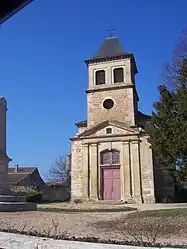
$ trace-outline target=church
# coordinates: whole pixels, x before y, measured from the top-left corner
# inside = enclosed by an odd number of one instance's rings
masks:
[[[71,201],[78,200],[86,201],[90,200],[95,201],[101,200],[112,201],[122,201],[126,203],[155,203],[152,151],[145,128],[151,117],[139,111],[138,106],[139,99],[137,90],[135,77],[138,72],[136,62],[133,54],[125,51],[122,45],[117,37],[111,37],[105,39],[103,43],[96,53],[92,58],[85,61],[88,69],[88,87],[86,91],[87,97],[87,120],[76,123],[77,129],[77,134],[71,138],[72,145],[71,158]]]

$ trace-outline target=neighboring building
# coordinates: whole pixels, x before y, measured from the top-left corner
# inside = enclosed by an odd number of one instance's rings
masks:
[[[40,175],[37,167],[25,167],[16,165],[16,166],[12,168],[8,168],[8,181],[9,185],[16,186],[26,186],[30,187],[31,186],[36,187],[41,189],[45,187],[46,185]]]
[[[106,39],[93,58],[85,61],[88,68],[88,89],[86,90],[87,96],[87,120],[76,123],[78,130],[77,135],[71,138],[72,144],[71,167],[71,199],[94,200],[112,200],[141,203],[155,203],[152,155],[152,151],[146,134],[144,128],[151,117],[142,113],[138,110],[138,94],[136,88],[135,76],[138,71],[133,54],[126,52],[117,37],[112,37]]]
[[[17,12],[21,9],[23,8],[31,2],[34,0],[1,0],[0,3],[0,24],[2,24],[4,22]]]

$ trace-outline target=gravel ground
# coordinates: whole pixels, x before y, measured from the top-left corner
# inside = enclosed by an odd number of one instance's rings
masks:
[[[123,207],[127,207],[136,208],[139,210],[154,210],[180,208],[187,208],[187,204],[185,203],[177,203],[167,204],[162,203],[150,204],[125,204],[122,202],[116,202],[116,203],[108,201],[103,202],[103,200],[101,204],[101,202],[89,202],[74,204],[76,203],[62,202],[56,203],[40,204],[36,205],[40,208],[64,208],[71,209],[69,208],[78,209],[86,208],[89,209],[98,209],[103,208],[101,209],[115,208],[115,209]]]
[[[104,203],[100,204],[102,203],[87,202],[83,203],[76,203],[78,204],[71,202],[73,203],[65,202],[59,202],[61,203],[57,203],[39,204],[36,206],[39,208],[54,208],[69,209],[67,210],[73,209],[80,210],[85,209],[90,210],[95,209],[93,210],[103,209],[107,210],[108,209],[119,209],[132,208],[134,209],[135,207],[131,205],[124,204],[120,202],[115,202],[117,203],[112,202]]]
[[[60,213],[42,212],[37,211],[33,212],[28,212],[6,213],[0,213],[0,217],[1,227],[6,229],[10,228],[18,230],[31,231],[39,231],[39,232],[47,235],[58,234],[81,236],[98,237],[104,239],[113,239],[117,240],[132,239],[126,231],[133,231],[137,233],[147,221],[143,218],[135,218],[127,219],[127,214],[125,213],[65,213]],[[162,224],[167,225],[167,231],[164,232],[157,242],[167,243],[171,242],[174,244],[181,244],[185,243],[187,246],[187,221],[185,217],[177,217],[171,218],[171,217],[162,219]],[[158,217],[152,217],[149,221],[149,225],[158,223]],[[174,232],[171,228],[176,225],[176,229]]]

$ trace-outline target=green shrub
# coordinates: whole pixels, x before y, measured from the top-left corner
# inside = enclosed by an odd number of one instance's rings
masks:
[[[39,202],[41,200],[42,196],[42,194],[40,193],[35,194],[26,196],[26,201],[29,202]]]
[[[17,186],[12,187],[11,189],[14,193],[15,195],[20,196],[25,196],[27,202],[36,202],[40,201],[42,197],[42,193],[33,187]]]

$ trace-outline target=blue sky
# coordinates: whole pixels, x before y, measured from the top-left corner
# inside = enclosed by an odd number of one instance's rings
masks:
[[[70,152],[70,146],[69,137],[73,136],[76,131],[74,123],[78,121],[86,119],[86,105],[87,71],[84,61],[93,55],[107,35],[105,30],[112,24],[116,29],[115,33],[119,38],[127,51],[134,53],[139,71],[136,79],[140,100],[140,110],[148,114],[152,112],[152,104],[158,98],[157,87],[162,81],[160,74],[164,62],[170,60],[172,51],[182,30],[187,27],[186,13],[187,5],[187,0],[115,0],[97,0],[93,1],[83,0],[54,0],[36,0],[14,16],[0,27],[0,95],[5,96],[8,102],[7,125],[7,146],[8,154],[13,160],[12,165],[16,164],[32,166],[37,165],[43,177],[47,174],[50,166],[54,162],[56,157]]]

